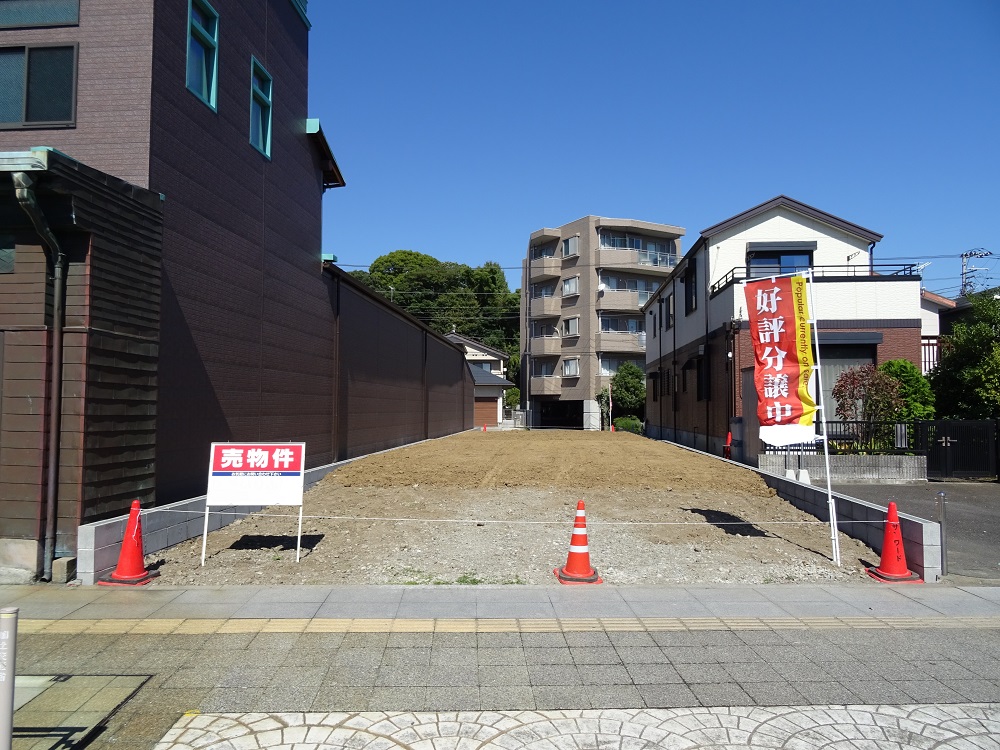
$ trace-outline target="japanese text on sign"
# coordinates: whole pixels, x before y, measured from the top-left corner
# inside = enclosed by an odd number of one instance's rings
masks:
[[[301,505],[304,482],[305,443],[255,444],[213,443],[211,449],[207,505]]]

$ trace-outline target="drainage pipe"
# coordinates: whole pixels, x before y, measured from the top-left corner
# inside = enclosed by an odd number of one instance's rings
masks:
[[[18,202],[28,217],[45,246],[54,277],[52,333],[50,338],[51,366],[48,385],[49,416],[48,439],[48,459],[46,485],[46,498],[43,517],[45,532],[42,579],[49,582],[52,578],[52,571],[55,553],[58,489],[58,472],[60,460],[62,374],[63,366],[63,322],[65,310],[66,270],[66,256],[51,230],[34,194],[34,179],[26,172],[13,172],[12,177]]]

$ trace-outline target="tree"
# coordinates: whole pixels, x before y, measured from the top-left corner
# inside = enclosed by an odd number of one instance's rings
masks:
[[[967,296],[971,306],[971,316],[962,322],[956,323],[950,335],[941,337],[940,357],[937,365],[930,375],[930,380],[935,396],[938,415],[945,418],[972,419],[987,419],[1000,417],[1000,301],[993,290]]]
[[[895,420],[902,404],[899,394],[899,381],[887,374],[878,370],[871,363],[847,369],[838,376],[832,392],[833,398],[837,401],[836,414],[844,421],[886,422]]]
[[[878,366],[878,370],[897,380],[899,384],[897,392],[902,403],[896,416],[896,420],[908,422],[933,419],[935,414],[935,399],[929,381],[911,361],[903,359],[886,361]]]
[[[640,368],[631,362],[622,362],[611,381],[611,398],[613,412],[619,415],[634,415],[643,420],[646,396],[645,381],[645,374]]]
[[[509,388],[504,391],[504,407],[507,409],[520,409],[520,389],[516,387],[512,388]]]
[[[430,255],[410,250],[397,250],[381,256],[372,263],[368,271],[354,271],[352,275],[439,333],[457,332],[513,356],[519,354],[519,322],[520,294],[510,291],[503,270],[499,264],[491,261],[474,268],[458,263],[440,261]],[[511,371],[516,371],[519,364],[512,361]]]

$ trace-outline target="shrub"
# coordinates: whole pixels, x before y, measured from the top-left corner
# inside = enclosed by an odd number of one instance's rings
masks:
[[[619,417],[615,419],[613,423],[615,427],[616,431],[622,431],[631,432],[640,435],[644,433],[642,421],[637,417],[633,415]]]

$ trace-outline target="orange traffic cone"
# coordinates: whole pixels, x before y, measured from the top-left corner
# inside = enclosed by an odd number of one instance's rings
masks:
[[[868,574],[877,581],[889,583],[923,583],[918,574],[914,573],[908,569],[901,535],[896,503],[889,501],[880,565],[876,568],[867,568]]]
[[[487,432],[487,425],[488,424],[484,423],[483,428],[483,432]]]
[[[159,575],[159,571],[147,571],[144,566],[142,537],[140,517],[140,502],[136,499],[132,503],[117,567],[113,573],[98,580],[98,585],[117,586],[137,586],[147,584],[151,578]]]
[[[732,435],[731,431],[727,432],[727,436],[725,444],[723,448],[723,458],[727,459],[731,459],[731,455]]]
[[[610,430],[612,433],[615,432],[615,427],[613,423],[610,428]]]
[[[599,584],[603,582],[595,568],[591,568],[586,526],[586,518],[584,502],[580,499],[577,506],[575,522],[566,565],[562,568],[554,569],[554,573],[562,584]]]

